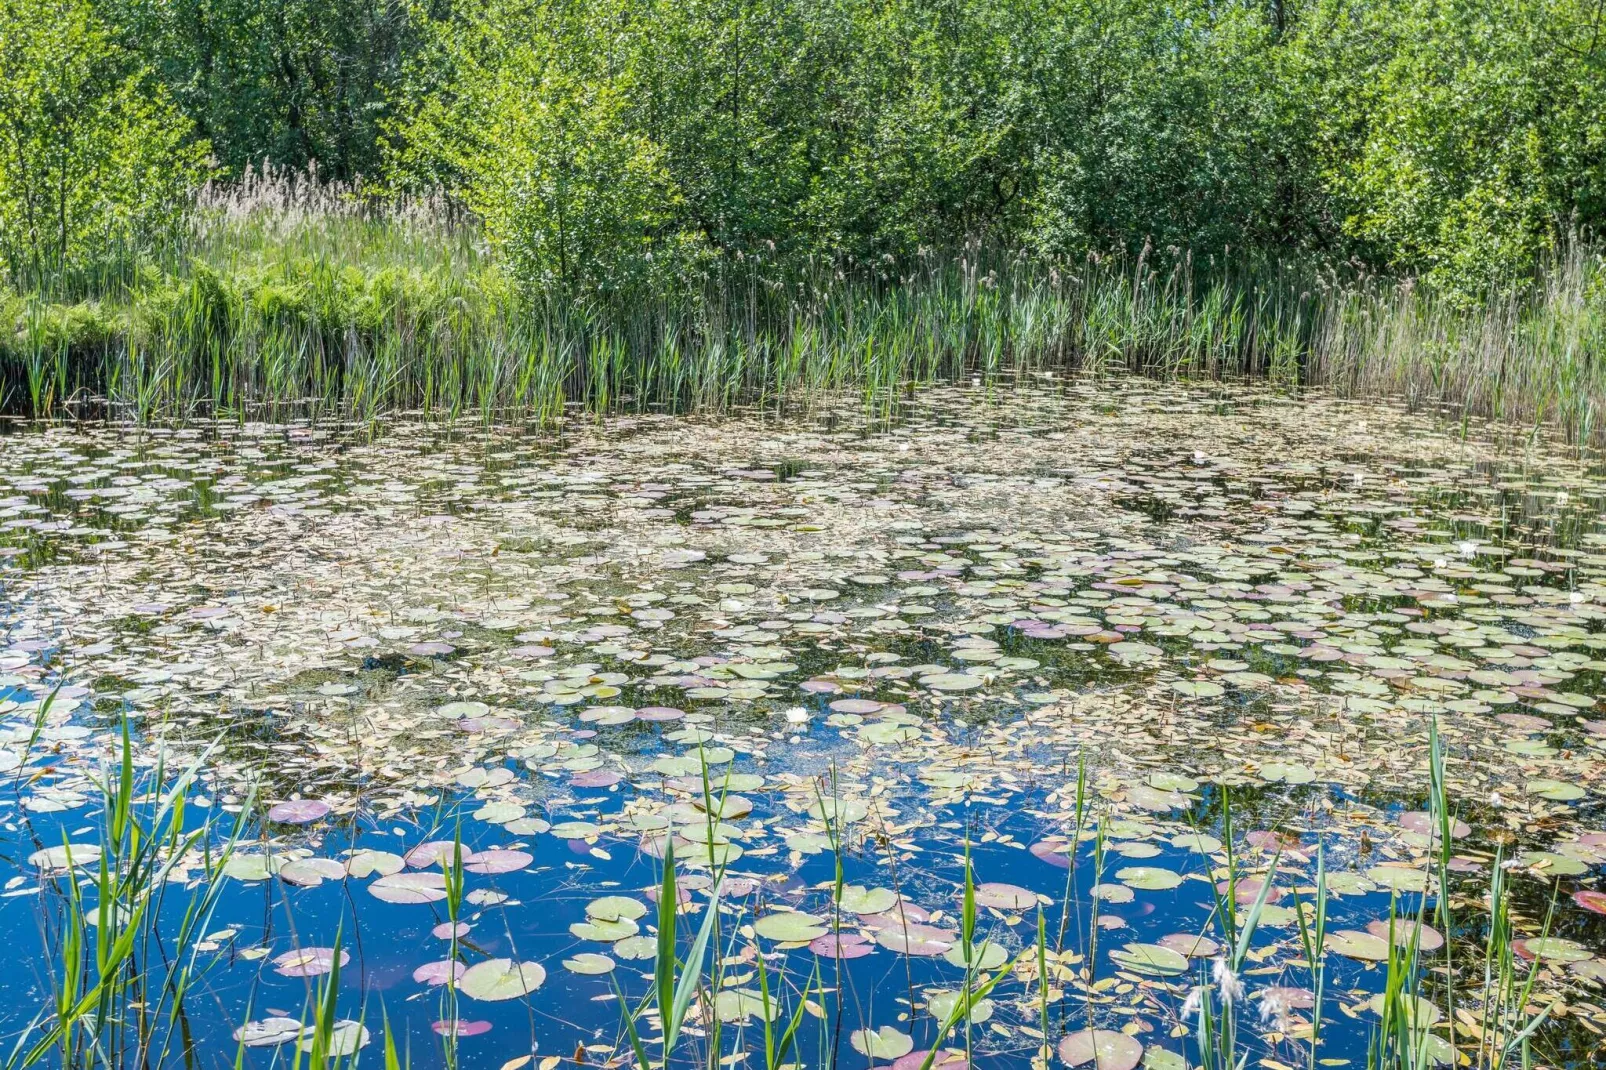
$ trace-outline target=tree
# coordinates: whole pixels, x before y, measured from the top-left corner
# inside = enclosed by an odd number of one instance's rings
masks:
[[[117,42],[86,0],[0,0],[0,253],[15,284],[80,286],[88,273],[125,261],[178,224],[191,193],[204,177],[206,146],[192,137],[192,125]]]

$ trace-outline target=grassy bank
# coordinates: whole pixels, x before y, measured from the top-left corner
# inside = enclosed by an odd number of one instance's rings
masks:
[[[743,403],[785,404],[830,391],[860,391],[869,405],[887,406],[908,389],[939,379],[1013,376],[1037,370],[1126,370],[1171,377],[1257,376],[1354,395],[1402,396],[1414,405],[1449,405],[1476,416],[1556,426],[1576,440],[1597,440],[1606,387],[1606,272],[1596,251],[1576,243],[1532,284],[1502,288],[1476,303],[1373,277],[1348,278],[1267,264],[1221,266],[1146,254],[1133,262],[1091,259],[1067,266],[972,246],[902,264],[785,266],[753,258],[711,270],[672,293],[619,293],[581,303],[519,292],[485,249],[474,227],[429,201],[378,209],[343,190],[280,178],[212,191],[203,198],[181,243],[91,284],[88,296],[0,293],[0,384],[6,412],[41,417],[109,415],[138,421],[316,413],[362,420],[406,410],[550,421],[567,407],[715,411]]]

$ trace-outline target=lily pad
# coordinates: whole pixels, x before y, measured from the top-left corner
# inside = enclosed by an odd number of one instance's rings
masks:
[[[1161,891],[1173,889],[1179,886],[1183,880],[1182,876],[1174,871],[1152,867],[1129,867],[1116,871],[1116,878],[1126,885],[1140,890]]]
[[[864,1029],[852,1031],[849,1041],[855,1050],[872,1059],[891,1061],[908,1054],[913,1050],[913,1040],[909,1035],[890,1025],[885,1025],[875,1030]]]
[[[1128,943],[1124,948],[1111,952],[1111,958],[1124,967],[1138,973],[1154,976],[1174,976],[1185,972],[1188,967],[1188,960],[1184,954],[1160,944],[1138,943]]]
[[[1035,893],[1015,885],[1000,883],[984,883],[975,886],[974,899],[977,905],[1002,910],[1019,911],[1028,909],[1037,905],[1037,897]]]
[[[433,872],[405,872],[380,877],[367,886],[369,893],[382,901],[398,904],[421,904],[439,901],[447,897],[444,874]]]
[[[842,886],[840,901],[841,909],[853,914],[878,914],[890,910],[897,904],[898,898],[894,891],[884,888],[867,888],[861,885],[849,885]]]
[[[565,968],[574,973],[584,975],[602,975],[612,972],[615,967],[614,960],[606,955],[594,953],[580,953],[562,961]]]
[[[1527,782],[1525,786],[1527,793],[1550,801],[1563,802],[1576,801],[1585,797],[1586,793],[1583,788],[1575,784],[1549,779],[1535,779]]]
[[[774,941],[806,943],[826,934],[827,930],[822,919],[815,916],[793,911],[780,911],[757,919],[753,924],[754,931],[759,935]]]
[[[1364,961],[1382,962],[1387,960],[1389,955],[1389,945],[1387,940],[1367,932],[1355,930],[1340,930],[1327,934],[1324,946],[1338,954]]]
[[[1079,1067],[1093,1064],[1096,1070],[1134,1070],[1142,1058],[1144,1047],[1142,1043],[1125,1033],[1103,1029],[1085,1029],[1063,1037],[1057,1053],[1068,1066]]]
[[[543,967],[534,962],[518,962],[505,958],[496,958],[477,963],[466,971],[457,986],[459,991],[471,998],[484,1001],[503,1001],[518,998],[536,990],[544,983],[546,973]]]

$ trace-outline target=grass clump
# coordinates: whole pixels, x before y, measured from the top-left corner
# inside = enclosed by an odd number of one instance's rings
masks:
[[[908,391],[939,380],[1011,381],[1043,372],[1133,372],[1169,378],[1263,378],[1281,387],[1316,387],[1348,395],[1398,397],[1409,405],[1560,430],[1577,442],[1599,441],[1606,394],[1606,269],[1594,248],[1575,241],[1529,285],[1493,287],[1481,301],[1370,276],[1344,278],[1287,264],[1163,262],[1144,251],[1134,263],[1094,256],[1073,264],[972,244],[877,266],[757,258],[661,292],[561,301],[520,287],[483,245],[476,225],[431,200],[379,204],[353,189],[271,173],[205,194],[183,242],[80,301],[0,292],[0,408],[30,417],[107,417],[137,421],[325,416],[365,422],[408,411],[551,424],[568,411],[718,412],[749,404],[782,407],[845,391],[888,413]]]

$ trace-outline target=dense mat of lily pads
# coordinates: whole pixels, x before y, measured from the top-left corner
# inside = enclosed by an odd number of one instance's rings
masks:
[[[332,975],[339,1018],[317,1054],[358,1052],[386,1031],[418,1064],[637,1063],[623,1018],[652,989],[665,853],[673,845],[683,956],[711,906],[721,924],[677,1057],[765,1066],[764,1019],[801,1022],[787,1063],[859,1066],[1198,1066],[1201,991],[1245,1006],[1240,1044],[1257,1066],[1364,1065],[1377,1025],[1392,942],[1420,952],[1415,1035],[1428,1062],[1483,1058],[1484,937],[1495,868],[1509,885],[1533,1064],[1586,1066],[1605,1031],[1606,712],[1606,473],[1540,440],[1464,433],[1386,408],[1153,383],[1068,381],[1003,395],[953,388],[921,394],[892,426],[861,427],[852,408],[788,418],[576,420],[560,438],[404,421],[373,435],[320,425],[134,429],[19,426],[0,436],[6,881],[0,925],[30,963],[0,978],[0,1026],[13,1037],[48,1028],[60,967],[51,905],[100,858],[96,813],[126,723],[144,776],[201,759],[183,821],[206,832],[169,860],[163,918],[214,888],[179,1047],[260,1066],[309,1041],[309,1010]],[[1431,732],[1441,742],[1452,822],[1428,813]],[[665,1022],[657,1007],[638,1022],[647,1055],[661,1059]],[[1252,912],[1258,927],[1238,959],[1230,939]],[[1320,890],[1325,948],[1308,946]],[[245,821],[232,853],[218,848],[236,814]],[[990,983],[964,1018],[963,986]],[[975,912],[963,910],[969,857]]]

